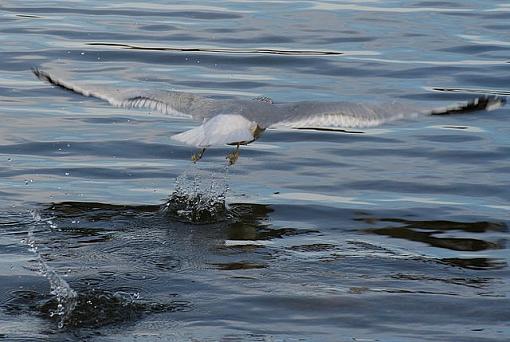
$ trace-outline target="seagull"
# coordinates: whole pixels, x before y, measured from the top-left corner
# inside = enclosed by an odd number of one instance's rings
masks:
[[[338,130],[344,129],[373,127],[396,120],[417,118],[421,116],[457,114],[485,110],[489,111],[502,107],[506,102],[505,98],[494,96],[483,96],[447,107],[426,109],[407,103],[394,101],[380,104],[367,104],[343,101],[333,102],[304,101],[288,103],[274,103],[270,97],[259,97],[252,99],[215,99],[187,92],[160,90],[145,90],[133,88],[120,89],[106,86],[82,86],[55,76],[35,67],[33,72],[37,78],[57,87],[85,96],[101,99],[116,107],[135,108],[144,108],[178,118],[187,118],[201,121],[201,125],[184,132],[170,136],[173,140],[200,148],[192,157],[192,161],[197,162],[202,157],[207,147],[218,145],[232,145],[237,147],[226,156],[230,166],[239,159],[239,147],[257,140],[266,129],[283,128]]]

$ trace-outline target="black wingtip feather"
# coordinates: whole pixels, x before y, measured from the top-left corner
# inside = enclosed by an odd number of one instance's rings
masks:
[[[84,94],[76,90],[65,84],[57,79],[56,79],[46,72],[36,67],[32,67],[31,69],[34,75],[39,79],[50,84],[58,87],[65,90],[85,96],[91,96],[87,94]]]
[[[31,69],[33,73],[36,77],[42,81],[48,82],[48,83],[56,85],[59,85],[49,74],[43,71],[36,67],[32,67]]]
[[[37,78],[42,80],[43,76],[43,72],[39,69],[36,67],[32,67],[31,69],[33,73]]]
[[[462,114],[469,113],[475,111],[481,111],[485,110],[488,111],[502,107],[506,104],[506,100],[504,97],[492,96],[482,96],[474,99],[464,104],[455,107],[447,108],[443,110],[436,111],[431,113],[433,115],[441,115]]]

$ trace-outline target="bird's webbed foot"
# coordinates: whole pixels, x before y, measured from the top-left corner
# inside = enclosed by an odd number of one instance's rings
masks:
[[[206,148],[203,148],[201,149],[192,155],[191,159],[193,163],[195,163],[201,159],[205,152]]]
[[[240,155],[239,144],[238,144],[235,150],[232,151],[227,154],[226,158],[228,161],[229,166],[234,165],[238,159]]]

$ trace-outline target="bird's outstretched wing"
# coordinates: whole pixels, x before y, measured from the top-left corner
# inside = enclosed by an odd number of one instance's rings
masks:
[[[169,91],[145,90],[128,88],[118,89],[114,87],[100,86],[83,86],[63,79],[40,69],[35,68],[31,70],[39,79],[61,88],[84,96],[97,98],[106,101],[112,105],[117,107],[132,108],[144,108],[174,117],[186,117],[201,120],[209,118],[219,114],[224,114],[242,111],[243,101],[223,100],[213,99],[187,92]]]
[[[363,104],[348,102],[300,102],[292,104],[285,104],[280,106],[280,117],[268,117],[265,125],[272,128],[286,127],[293,128],[358,128],[379,126],[384,123],[401,119],[412,118],[427,115],[438,115],[459,114],[473,111],[497,109],[505,104],[505,98],[492,96],[476,98],[470,101],[447,107],[426,109],[412,104],[397,102],[392,102],[384,104]]]
[[[249,100],[222,100],[209,98],[185,92],[144,90],[136,89],[118,89],[113,87],[99,86],[84,86],[68,81],[42,70],[34,68],[33,73],[41,80],[58,87],[84,96],[97,98],[106,101],[115,107],[136,108],[143,108],[176,117],[185,117],[202,121],[202,125],[182,133],[171,136],[174,140],[198,147],[206,147],[214,145],[232,144],[251,141],[255,139],[254,133],[258,124],[250,118],[260,113],[271,114],[272,100],[266,97],[262,97]]]
[[[258,98],[250,100],[221,100],[209,98],[185,92],[167,91],[148,91],[136,89],[118,89],[111,87],[98,87],[82,86],[66,81],[39,69],[33,69],[34,74],[40,79],[56,86],[86,96],[95,97],[106,101],[114,106],[132,108],[145,108],[175,117],[187,117],[203,121],[202,125],[185,132],[173,136],[174,139],[191,145],[203,147],[251,141],[255,139],[254,132],[258,129],[287,127],[292,128],[313,128],[332,129],[374,127],[390,121],[427,115],[441,115],[462,113],[480,110],[490,110],[498,108],[505,104],[504,98],[494,96],[477,98],[469,102],[462,103],[449,107],[426,109],[414,105],[397,102],[382,104],[362,104],[350,102],[327,102],[307,101],[283,104],[274,104],[270,98]]]

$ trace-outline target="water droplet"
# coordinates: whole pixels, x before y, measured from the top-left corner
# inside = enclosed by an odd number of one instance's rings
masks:
[[[62,328],[65,322],[69,317],[75,308],[77,301],[77,294],[61,276],[52,268],[48,265],[38,251],[34,233],[34,229],[38,224],[45,223],[51,226],[53,221],[49,220],[44,220],[38,210],[31,210],[30,213],[35,223],[35,224],[29,226],[26,242],[31,252],[36,255],[39,266],[39,272],[47,279],[50,284],[51,290],[51,294],[55,296],[58,302],[56,310],[50,312],[50,317],[59,316],[58,329]]]
[[[225,194],[228,189],[227,180],[227,174],[228,168],[224,168],[224,174],[216,172],[201,174],[199,170],[195,167],[186,171],[177,178],[175,191],[167,202],[161,206],[161,211],[180,220],[191,222],[209,223],[221,221],[225,219],[226,210],[225,201]]]
[[[65,172],[65,176],[69,176],[71,174],[69,172]]]

